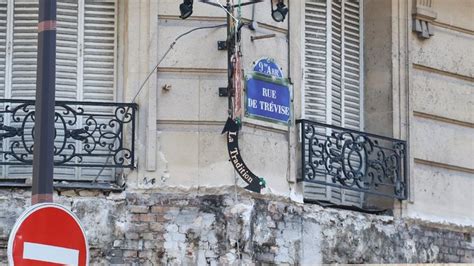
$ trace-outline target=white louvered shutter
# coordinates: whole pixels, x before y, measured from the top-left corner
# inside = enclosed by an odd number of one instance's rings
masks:
[[[7,15],[8,9],[7,11],[8,5],[7,0],[0,0],[0,99],[5,99],[6,97],[5,93],[6,71],[7,44]],[[6,167],[0,165],[0,178],[5,178],[6,174]],[[5,119],[4,114],[0,114],[0,123],[4,123]],[[0,142],[0,150],[3,150],[5,140]],[[0,110],[4,110],[4,105],[0,102]],[[0,162],[4,161],[3,153],[0,157]]]
[[[304,118],[321,123],[327,123],[327,114],[330,104],[327,100],[328,97],[327,90],[328,49],[327,51],[328,43],[327,5],[326,0],[305,0],[305,6],[304,59],[305,80],[304,95]],[[328,188],[324,186],[307,182],[303,182],[305,200],[327,200]],[[323,138],[326,134],[326,130],[317,127],[317,136]],[[315,178],[321,180],[326,180],[326,175],[317,174]],[[305,160],[308,160],[308,154],[305,154]],[[305,151],[309,154],[309,149]]]
[[[36,77],[37,55],[37,42],[38,8],[38,1],[26,0],[17,0],[14,2],[13,19],[13,31],[12,74],[11,90],[10,94],[12,99],[34,99],[36,90]]]
[[[57,0],[57,24],[56,47],[56,100],[69,101],[76,101],[78,98],[77,80],[78,72],[78,66],[79,24],[78,20],[79,14],[78,0]],[[55,166],[54,171],[54,176],[56,180],[75,180],[80,178],[79,173],[80,169],[77,167],[59,167]],[[55,143],[56,147],[61,147],[64,140],[64,126],[59,121],[55,124],[57,129]],[[76,148],[79,142],[69,139],[62,154],[70,154],[74,151],[68,149],[67,145],[76,143]],[[74,120],[72,114],[63,116],[64,118]],[[75,158],[72,162],[79,162]],[[56,160],[62,159],[56,156]],[[64,110],[57,109],[60,112]],[[78,123],[77,127],[81,126]],[[75,151],[80,153],[80,150]]]
[[[112,0],[85,0],[84,23],[84,49],[83,66],[84,70],[83,75],[83,101],[113,102],[115,89],[115,74],[116,20],[116,2]],[[91,179],[96,177],[100,169],[94,168],[82,168],[82,178]],[[114,178],[114,170],[105,168],[98,180],[109,180]],[[103,113],[112,114],[113,109],[109,107],[96,107],[95,113]],[[104,147],[98,147],[98,152],[109,154],[108,163],[112,163],[114,159],[111,153]],[[106,163],[107,159],[101,158],[100,159],[94,158],[94,162]],[[105,123],[110,117],[106,119],[99,119],[98,123]],[[92,159],[87,159],[83,162],[92,162]]]
[[[358,0],[348,0],[336,1],[333,2],[333,24],[332,22],[333,34],[332,38],[333,46],[333,65],[332,69],[333,81],[333,85],[332,89],[334,98],[333,103],[338,103],[333,106],[333,120],[335,125],[339,125],[345,128],[361,130],[361,112],[360,108],[362,100],[360,96],[361,86],[360,82],[361,74],[361,27],[360,10],[361,6]],[[338,195],[337,192],[340,192],[340,201],[342,205],[352,205],[361,207],[363,202],[363,193],[347,190],[333,189],[333,194]],[[355,153],[352,157],[346,154],[355,168],[359,162]]]
[[[85,0],[84,25],[84,73],[83,78],[84,82],[83,97],[83,101],[91,101],[110,102],[114,101],[115,81],[114,83],[115,61],[116,7],[115,1],[109,0],[110,1],[103,0],[99,1],[95,0]]]
[[[77,100],[78,96],[77,84],[78,68],[78,0],[59,0],[57,3],[57,39],[56,43],[57,47],[56,52],[56,99],[73,101]]]
[[[115,50],[116,0],[57,0],[57,42],[56,65],[56,100],[108,102],[114,102],[115,82]],[[0,79],[4,79],[5,65],[11,64],[11,86],[4,87],[8,82],[8,77],[0,86],[0,93],[3,97],[17,99],[34,99],[36,92],[37,29],[38,17],[38,0],[13,0],[13,7],[7,7],[6,0],[0,0],[0,75]],[[102,169],[98,168],[72,167],[55,167],[55,179],[64,180],[93,180]],[[5,62],[5,41],[1,38],[6,35],[7,8],[13,8],[12,58],[10,63]],[[3,173],[9,178],[31,178],[32,168],[22,165],[5,167]],[[105,169],[101,174],[100,180],[114,181],[114,171]],[[98,107],[94,112],[100,114],[107,112],[111,114],[112,108]],[[61,139],[64,135],[64,130],[59,130],[57,134],[56,145],[62,143]],[[10,139],[1,143],[5,147],[16,139]],[[78,128],[83,126],[85,122],[81,120],[78,124]],[[26,130],[31,130],[33,123],[29,123]],[[98,163],[100,159],[94,159],[93,163]],[[1,14],[5,8],[5,15]],[[32,141],[28,140],[30,146]],[[94,152],[105,152],[100,150]],[[104,163],[105,159],[99,162]]]
[[[362,125],[361,104],[361,26],[361,6],[358,0],[305,0],[305,67],[304,110],[303,115],[306,119],[352,129],[360,130]],[[304,196],[307,201],[326,201],[340,205],[362,206],[363,198],[363,193],[304,182]],[[316,179],[332,182],[331,177],[320,173]],[[323,135],[331,134],[330,130],[319,129],[317,133],[324,141]],[[314,54],[320,55],[315,58]],[[357,163],[355,159],[352,163]]]
[[[362,120],[361,101],[363,100],[361,97],[361,89],[363,85],[361,83],[362,68],[361,63],[362,59],[361,46],[361,31],[362,27],[361,12],[362,5],[357,1],[344,1],[344,28],[343,32],[344,39],[344,43],[343,47],[344,51],[344,58],[343,71],[344,75],[343,84],[344,101],[343,114],[344,120],[343,127],[358,130],[362,130]]]
[[[6,68],[7,45],[7,9],[8,5],[7,4],[7,0],[0,0],[0,98],[5,99],[5,88]]]
[[[36,94],[37,43],[37,36],[38,12],[39,8],[37,0],[15,0],[13,12],[13,31],[12,76],[11,89],[9,93],[13,99],[34,99]],[[56,66],[56,100],[76,100],[77,52],[77,1],[71,0],[59,0],[57,4],[57,43]],[[18,165],[20,166],[8,166],[7,174],[9,178],[27,178],[32,176],[32,166]],[[55,167],[54,172],[55,179],[71,179],[76,177],[76,169],[72,167]],[[56,147],[61,147],[65,132],[62,130],[58,130],[55,142]],[[26,124],[27,132],[31,131],[34,123],[31,119]],[[32,145],[33,141],[30,134],[26,134],[26,141],[27,145]],[[13,138],[8,140],[10,145],[12,141],[17,141],[21,138]],[[20,127],[20,123],[15,123],[15,126]],[[62,128],[59,124],[55,128]],[[33,158],[29,155],[29,159]]]
[[[37,45],[38,1],[32,0],[16,0],[13,4],[13,24],[12,47],[11,76],[10,87],[6,87],[8,98],[17,99],[34,99],[36,92]],[[32,167],[23,165],[7,166],[7,177],[15,179],[18,178],[30,178],[32,174]],[[25,135],[25,145],[30,148],[33,144],[33,140],[30,133],[32,131],[34,124],[32,120],[28,119],[24,129]],[[20,137],[14,137],[7,140],[7,149],[16,142],[21,146],[17,149],[17,153],[24,153],[23,144]],[[12,122],[11,126],[18,128],[22,127],[21,122]],[[19,116],[23,121],[24,113],[19,113]],[[32,154],[26,158],[32,160]]]
[[[305,56],[305,63],[304,67],[305,71],[305,79],[304,102],[305,118],[318,122],[326,123],[326,112],[327,108],[326,97],[326,90],[327,46],[326,42],[327,36],[327,18],[326,10],[327,6],[325,0],[321,1],[306,1],[305,12]]]
[[[342,126],[342,108],[343,104],[342,102],[343,92],[342,88],[344,72],[342,70],[343,61],[342,36],[344,34],[342,28],[342,11],[341,7],[342,5],[341,1],[335,0],[331,0],[331,30],[332,32],[330,42],[331,40],[330,50],[331,48],[331,68],[329,72],[331,83],[331,111],[331,115],[330,120],[332,125]]]

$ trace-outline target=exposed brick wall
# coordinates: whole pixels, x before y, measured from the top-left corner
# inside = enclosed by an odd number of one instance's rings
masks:
[[[256,195],[242,191],[236,196],[233,189],[200,190],[199,194],[196,190],[168,192],[125,192],[120,194],[84,193],[63,193],[55,198],[57,202],[70,207],[78,216],[86,229],[89,241],[92,264],[139,264],[150,265],[158,263],[187,264],[227,264],[240,261],[246,264],[250,262],[304,264],[329,263],[375,263],[474,262],[473,228],[429,224],[425,222],[332,209],[325,209],[319,206],[296,204],[281,198]],[[0,207],[3,211],[0,217],[0,265],[6,265],[6,249],[8,234],[15,220],[29,201],[29,191],[0,191]]]
[[[420,229],[423,235],[420,241],[427,243],[434,243],[439,249],[438,259],[443,262],[474,262],[473,256],[474,247],[474,243],[472,238],[474,235],[473,233],[468,231],[462,232],[450,230],[433,228],[425,226],[421,226]]]

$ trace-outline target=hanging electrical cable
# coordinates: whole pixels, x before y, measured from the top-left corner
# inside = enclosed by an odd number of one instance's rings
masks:
[[[131,103],[135,103],[136,100],[138,96],[141,92],[153,74],[158,68],[159,66],[180,39],[185,36],[191,33],[199,30],[220,28],[228,25],[226,24],[221,24],[217,25],[211,26],[206,26],[194,28],[182,34],[178,35],[170,45],[166,52],[163,55],[154,67],[148,74],[145,79],[132,99]],[[101,168],[96,176],[91,183],[95,183],[103,172],[111,156],[111,152],[110,150],[106,158],[106,162],[105,162],[103,167]],[[130,110],[130,107],[127,107],[126,111],[125,109],[124,115],[127,115]]]

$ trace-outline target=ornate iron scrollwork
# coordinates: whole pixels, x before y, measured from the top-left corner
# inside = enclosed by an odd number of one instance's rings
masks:
[[[400,199],[406,199],[406,142],[404,141],[362,132],[305,120],[299,120],[301,127],[302,149],[302,178],[298,181],[306,181],[351,190],[363,192]]]
[[[55,128],[54,165],[61,166],[96,167],[129,168],[134,168],[134,149],[136,104],[120,103],[75,102],[70,101],[57,101],[55,111]],[[35,102],[31,100],[2,100],[0,102],[0,140],[2,144],[0,165],[31,165],[33,156],[35,110]]]

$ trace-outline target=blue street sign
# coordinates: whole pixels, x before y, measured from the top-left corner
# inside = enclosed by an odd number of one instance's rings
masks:
[[[255,72],[260,73],[264,75],[275,77],[280,79],[284,78],[282,70],[274,61],[273,59],[267,58],[263,58],[254,63],[255,64],[253,70]]]
[[[291,105],[290,90],[288,84],[282,79],[269,78],[258,74],[246,75],[246,100],[245,104],[246,110],[246,115],[252,117],[270,121],[283,123],[285,124],[289,123],[291,112]]]

